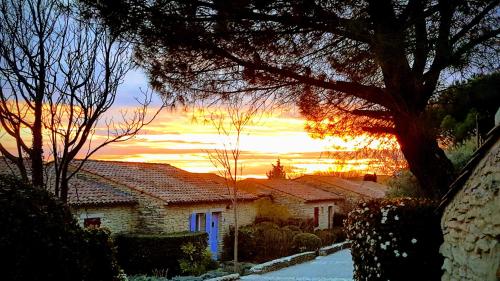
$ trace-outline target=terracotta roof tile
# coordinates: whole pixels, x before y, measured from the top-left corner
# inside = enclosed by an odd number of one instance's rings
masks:
[[[70,186],[68,193],[68,203],[73,206],[88,205],[111,205],[134,204],[138,202],[133,195],[115,188],[112,184],[108,183],[104,180],[99,180],[88,176],[84,173],[80,173],[71,179],[69,184]]]
[[[280,194],[287,194],[301,199],[307,202],[338,200],[342,200],[342,198],[332,193],[292,180],[281,180],[275,179],[271,180],[261,179],[248,179],[242,181],[241,187],[248,192],[251,192],[257,195],[264,195],[269,194],[273,196],[280,196]]]
[[[134,204],[138,201],[129,193],[121,191],[113,186],[112,184],[104,179],[98,179],[86,174],[83,170],[69,181],[68,200],[68,204],[72,206],[95,205],[113,205]],[[0,174],[4,174],[19,176],[19,172],[16,166],[8,160],[3,157],[0,157]],[[54,175],[50,165],[46,172],[46,179],[49,183],[53,181]]]
[[[389,187],[373,182],[367,181],[353,181],[332,176],[307,175],[301,177],[294,180],[295,181],[314,186],[321,189],[339,194],[346,196],[350,195],[358,197],[379,198],[384,197]]]
[[[215,180],[217,176],[213,175],[190,173],[167,164],[129,162],[88,160],[83,166],[83,170],[100,176],[118,183],[140,191],[172,204],[204,202],[229,201],[227,188],[221,184],[221,179]],[[241,193],[237,198],[241,200],[253,200],[258,197],[247,193]]]

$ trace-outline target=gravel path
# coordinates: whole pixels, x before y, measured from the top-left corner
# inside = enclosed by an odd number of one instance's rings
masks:
[[[254,281],[268,280],[287,281],[291,280],[304,281],[353,281],[353,264],[350,250],[346,249],[328,256],[318,256],[315,260],[261,275],[250,275],[241,277],[241,280]]]

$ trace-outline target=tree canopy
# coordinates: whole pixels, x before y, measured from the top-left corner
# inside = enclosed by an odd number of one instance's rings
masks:
[[[148,70],[151,85],[165,95],[177,95],[182,102],[216,97],[224,98],[232,94],[259,93],[261,97],[298,104],[303,115],[311,121],[310,132],[317,134],[353,134],[364,132],[395,135],[412,171],[416,176],[427,195],[436,197],[444,193],[453,176],[453,167],[436,142],[436,131],[430,128],[427,114],[429,101],[448,74],[457,71],[464,73],[485,72],[499,67],[498,47],[499,21],[499,0],[478,1],[428,0],[392,1],[388,0],[343,1],[261,0],[226,1],[222,0],[188,1],[105,0],[97,2],[82,0],[88,4],[90,13],[97,11],[102,19],[118,34],[136,44],[135,56],[138,63]]]
[[[484,139],[489,131],[494,127],[494,116],[500,105],[500,90],[498,86],[500,83],[500,71],[489,75],[484,75],[472,78],[466,82],[454,85],[442,92],[433,105],[436,117],[436,126],[440,127],[442,137],[448,139],[453,143],[459,143],[474,135],[479,134],[479,137]]]
[[[266,173],[268,179],[286,179],[286,172],[284,166],[280,164],[280,159],[278,159],[276,163],[276,165],[272,164],[272,169]]]

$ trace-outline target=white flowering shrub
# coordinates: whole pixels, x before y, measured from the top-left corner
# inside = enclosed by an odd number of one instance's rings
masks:
[[[401,198],[397,199],[376,200],[359,204],[358,208],[350,212],[345,224],[348,238],[351,242],[351,248],[354,264],[354,277],[358,281],[388,280],[392,281],[405,280],[440,280],[442,272],[441,268],[443,259],[439,252],[439,247],[443,241],[440,225],[440,216],[434,213],[436,205],[433,201],[421,199]]]

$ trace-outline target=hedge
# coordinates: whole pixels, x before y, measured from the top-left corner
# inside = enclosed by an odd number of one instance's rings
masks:
[[[301,252],[310,251],[314,251],[318,250],[321,246],[322,241],[321,240],[317,235],[310,233],[299,233],[293,237],[293,247],[296,251]]]
[[[295,224],[281,226],[273,222],[267,221],[263,221],[249,225],[239,227],[238,246],[238,256],[240,261],[253,262],[259,263],[294,254],[303,251],[315,250],[321,246],[329,245],[343,238],[343,231],[339,228],[318,231],[314,232],[311,230],[309,220],[302,220],[296,219],[291,221]],[[222,260],[233,260],[234,236],[234,229],[230,227],[230,231],[223,236],[223,245]]]
[[[120,234],[115,237],[115,242],[117,246],[119,263],[127,274],[143,274],[150,275],[155,271],[164,271],[168,270],[168,276],[175,276],[181,274],[179,261],[185,257],[185,253],[182,252],[181,246],[191,242],[197,250],[203,252],[207,247],[207,233],[203,232],[180,232],[182,233],[164,234]]]
[[[0,219],[0,260],[2,260],[2,280],[102,280],[117,280],[120,272],[115,256],[114,248],[107,231],[103,230],[84,230],[79,227],[67,206],[55,198],[45,190],[36,189],[12,177],[0,176],[0,208],[2,212]]]
[[[443,241],[443,237],[440,226],[440,216],[434,213],[436,203],[428,200],[404,198],[405,199],[393,199],[367,202],[362,204],[356,209],[349,213],[346,223],[347,234],[352,244],[351,251],[354,263],[354,271],[355,279],[359,281],[370,280],[440,280],[442,274],[441,267],[443,263],[443,259],[439,252],[439,248]]]

